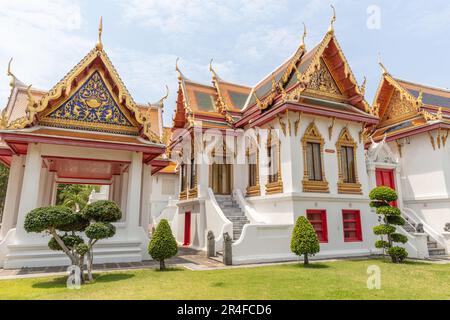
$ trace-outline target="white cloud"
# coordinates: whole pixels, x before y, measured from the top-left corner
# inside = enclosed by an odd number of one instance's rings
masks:
[[[47,89],[53,85],[69,71],[88,51],[95,44],[77,35],[82,24],[81,11],[77,1],[63,0],[58,1],[52,0],[31,1],[17,0],[15,1],[1,1],[0,24],[0,67],[6,69],[10,57],[14,58],[12,69],[16,76],[25,83],[32,84],[36,87]],[[0,107],[5,106],[9,94],[8,79],[4,73],[0,72]]]

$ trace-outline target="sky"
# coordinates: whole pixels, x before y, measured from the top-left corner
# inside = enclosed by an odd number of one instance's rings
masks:
[[[175,59],[179,57],[179,66],[187,78],[206,84],[211,84],[211,75],[208,68],[210,59],[214,59],[213,65],[220,77],[225,80],[250,86],[254,85],[292,55],[299,45],[305,22],[307,28],[306,47],[310,49],[322,39],[328,28],[332,14],[331,3],[336,9],[335,34],[355,76],[360,84],[365,75],[367,79],[366,99],[371,104],[382,74],[377,63],[379,53],[388,71],[395,77],[443,88],[450,88],[450,62],[448,58],[450,50],[450,6],[449,0],[414,1],[314,0],[310,1],[288,0],[170,0],[39,0],[0,0],[0,108],[4,107],[10,94],[9,79],[6,74],[9,59],[13,57],[12,72],[23,82],[37,88],[49,89],[55,84],[95,46],[97,40],[99,17],[103,16],[103,40],[104,48],[136,102],[144,103],[158,101],[165,93],[165,84],[170,87],[170,95],[165,104],[164,125],[171,126],[177,90],[177,75],[175,71]]]

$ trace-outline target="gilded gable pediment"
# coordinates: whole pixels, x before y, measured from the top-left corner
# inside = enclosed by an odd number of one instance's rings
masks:
[[[84,129],[99,131],[123,133],[138,133],[137,123],[130,115],[129,111],[120,107],[112,93],[111,89],[98,70],[94,70],[80,86],[76,88],[69,98],[61,102],[44,113],[40,115],[39,123],[41,124],[59,127],[79,128]]]
[[[322,58],[318,64],[314,71],[309,75],[308,80],[309,80],[306,87],[305,93],[314,96],[324,96],[334,98],[341,100],[345,98],[342,94],[331,73]]]

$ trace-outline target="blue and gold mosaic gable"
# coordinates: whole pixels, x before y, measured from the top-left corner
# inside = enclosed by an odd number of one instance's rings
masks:
[[[132,122],[119,107],[113,97],[98,71],[95,71],[72,95],[69,99],[40,119],[40,123],[51,126],[88,129],[98,131],[125,133],[137,132],[136,124]]]

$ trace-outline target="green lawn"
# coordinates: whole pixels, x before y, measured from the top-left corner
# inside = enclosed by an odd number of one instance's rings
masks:
[[[68,290],[65,285],[66,277],[56,277],[10,280],[0,280],[0,299],[7,299],[450,299],[450,264],[443,265],[409,262],[399,265],[392,264],[380,259],[370,260],[351,260],[313,264],[312,267],[306,268],[298,264],[289,264],[272,266],[205,271],[171,270],[163,273],[152,269],[144,270],[137,270],[98,274],[95,283],[85,285],[79,290]],[[369,290],[366,285],[367,277],[367,267],[374,264],[381,268],[381,290]]]

